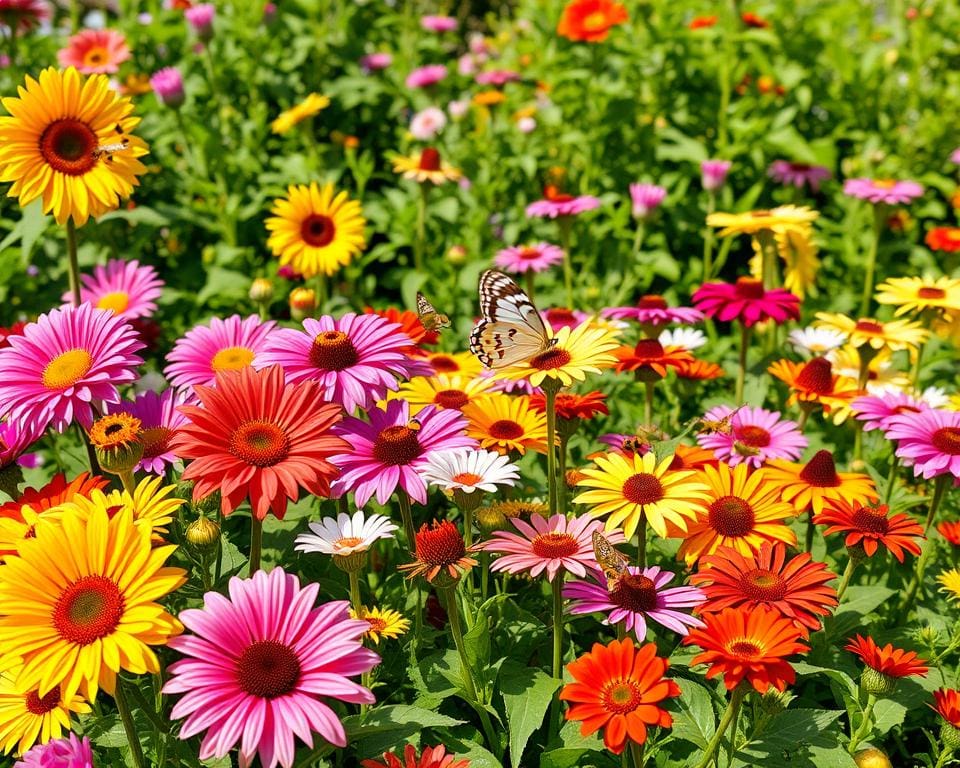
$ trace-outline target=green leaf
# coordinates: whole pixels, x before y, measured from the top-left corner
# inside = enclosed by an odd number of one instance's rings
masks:
[[[138,206],[132,209],[121,208],[101,216],[97,221],[102,222],[114,220],[123,220],[132,225],[140,225],[158,227],[170,225],[170,218],[147,206]]]
[[[245,297],[251,282],[251,278],[248,274],[215,266],[208,269],[206,285],[201,289],[196,298],[197,304],[204,304],[213,298],[220,299],[219,303],[228,303],[233,300]]]
[[[785,765],[796,766],[817,766],[810,757],[810,749],[814,747],[832,749],[838,744],[841,737],[835,721],[842,715],[842,711],[803,709],[783,711],[764,722],[748,743],[737,750],[734,765],[765,766],[780,768]]]
[[[873,729],[876,734],[883,734],[902,723],[906,715],[908,708],[901,703],[892,699],[882,699],[876,702],[874,710],[874,716]]]
[[[401,740],[404,735],[412,735],[425,728],[434,727],[453,727],[464,722],[428,709],[407,705],[390,705],[378,707],[369,711],[365,716],[353,715],[344,718],[343,722],[350,739],[363,739],[371,736],[388,732],[398,732],[397,741]]]
[[[499,680],[500,691],[503,698],[509,731],[510,762],[516,768],[520,765],[524,749],[530,737],[540,726],[557,690],[562,682],[551,677],[536,667],[524,667],[514,662],[508,661],[503,664]]]
[[[709,690],[688,679],[678,678],[676,680],[681,689],[681,696],[670,700],[669,708],[673,713],[674,721],[672,731],[674,737],[691,743],[702,749],[706,748],[716,729],[715,715]]]
[[[482,606],[477,612],[474,626],[464,634],[463,640],[468,662],[473,670],[483,670],[489,665],[491,648],[489,621],[486,606]]]
[[[21,249],[24,262],[29,262],[34,246],[45,231],[51,219],[42,213],[42,204],[40,199],[23,208],[23,216],[19,225],[21,236]]]

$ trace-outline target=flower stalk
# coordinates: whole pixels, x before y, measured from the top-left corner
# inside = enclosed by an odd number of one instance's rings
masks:
[[[873,712],[878,698],[873,694],[868,694],[868,698],[866,706],[863,711],[863,716],[860,724],[856,731],[851,736],[850,742],[848,746],[848,751],[851,755],[855,753],[858,746],[869,733],[872,726]]]
[[[721,719],[716,731],[708,744],[703,757],[695,768],[707,768],[714,761],[724,735],[730,725],[737,717],[744,698],[750,687],[742,683],[732,690],[730,699]]]

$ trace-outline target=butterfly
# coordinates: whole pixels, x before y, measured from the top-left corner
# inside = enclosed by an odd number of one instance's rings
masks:
[[[118,141],[113,143],[99,144],[92,152],[92,157],[95,159],[105,158],[109,163],[113,161],[112,155],[127,148],[129,144],[129,138],[123,137]],[[122,135],[123,131],[121,126],[118,123],[115,127],[115,133]]]
[[[729,435],[733,432],[732,419],[744,406],[742,405],[729,413],[721,419],[717,420],[699,419],[699,425],[698,434],[712,434],[716,433]]]
[[[606,578],[608,591],[613,592],[622,577],[628,573],[627,565],[628,561],[627,557],[613,546],[608,539],[595,530],[592,535],[592,540],[595,558]]]
[[[417,418],[412,418],[407,422],[406,427],[411,431],[416,432],[420,430],[423,424]]]
[[[480,308],[482,317],[470,334],[470,349],[486,368],[501,368],[525,362],[548,350],[556,344],[536,307],[515,281],[505,274],[495,270],[487,270],[480,276],[479,287]]]
[[[450,327],[450,321],[448,316],[438,312],[422,293],[417,292],[416,297],[416,301],[417,313],[422,324],[427,331],[435,331],[443,328]]]

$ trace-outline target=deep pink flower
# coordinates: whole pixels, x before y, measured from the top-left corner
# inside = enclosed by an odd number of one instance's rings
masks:
[[[141,266],[138,261],[109,260],[106,265],[99,265],[95,267],[93,275],[81,274],[81,301],[89,303],[99,309],[107,309],[113,311],[117,316],[129,319],[151,316],[158,308],[154,300],[160,297],[164,284],[153,267],[146,265]],[[72,292],[65,292],[62,297],[64,303],[72,303]]]
[[[960,412],[930,409],[919,413],[907,413],[891,418],[885,431],[885,438],[898,441],[896,456],[903,458],[906,466],[913,466],[915,475],[926,479],[945,474],[953,475],[956,484],[960,484]]]
[[[167,356],[168,364],[163,372],[174,386],[213,385],[218,371],[237,370],[254,364],[257,357],[266,347],[269,336],[275,325],[275,321],[262,321],[256,316],[252,315],[244,319],[239,314],[223,319],[213,317],[208,325],[197,325],[175,342],[173,349]]]
[[[69,38],[67,47],[58,51],[58,60],[62,68],[73,67],[83,74],[113,74],[117,72],[121,63],[130,59],[132,55],[123,34],[115,30],[105,29],[85,29]]]
[[[589,314],[580,310],[573,310],[562,307],[553,307],[541,312],[541,316],[545,322],[551,327],[554,333],[556,333],[563,328],[574,328],[589,319]]]
[[[950,160],[952,163],[960,165],[960,147],[952,151],[950,156]]]
[[[427,487],[419,472],[427,466],[430,456],[435,452],[444,452],[463,447],[476,448],[478,443],[465,435],[466,420],[457,409],[437,409],[430,405],[417,413],[416,423],[411,422],[408,403],[403,400],[392,400],[386,403],[386,410],[372,407],[368,413],[369,422],[353,417],[346,418],[335,430],[353,447],[353,452],[331,456],[331,462],[340,468],[342,476],[331,485],[335,496],[353,490],[357,508],[362,508],[374,494],[379,504],[384,504],[399,486],[421,505],[427,502]]]
[[[649,184],[639,184],[635,183],[628,186],[631,198],[631,211],[634,218],[647,219],[657,210],[667,195],[667,190],[660,186]]]
[[[454,31],[458,25],[456,18],[448,16],[436,15],[428,15],[421,17],[420,22],[421,27],[428,31],[439,33]]]
[[[385,69],[392,64],[393,58],[391,54],[386,52],[376,52],[363,56],[360,60],[360,66],[366,72],[377,71]]]
[[[18,32],[25,32],[30,30],[51,17],[51,13],[49,6],[41,0],[0,0],[0,23],[8,28],[16,27]],[[9,57],[3,55],[7,62],[5,66],[9,66]]]
[[[198,37],[203,40],[207,40],[211,38],[213,34],[213,24],[216,13],[215,6],[211,3],[203,3],[187,8],[184,12],[184,17],[194,30]]]
[[[9,421],[0,421],[0,469],[15,463],[19,463],[19,459],[26,453],[27,449],[43,435],[43,429],[33,422],[29,421]]]
[[[434,65],[429,65],[418,68],[412,71],[405,80],[406,87],[411,88],[424,88],[432,86],[438,83],[447,77],[448,72],[446,66],[439,64]]]
[[[801,189],[808,187],[814,192],[818,191],[821,183],[831,177],[831,173],[829,169],[823,166],[792,162],[785,160],[775,160],[769,167],[767,172],[770,177],[782,185],[791,186]]]
[[[173,463],[177,457],[170,447],[171,438],[180,426],[189,423],[189,419],[177,409],[190,401],[189,391],[169,388],[161,394],[151,391],[142,392],[132,401],[124,400],[109,407],[108,413],[127,413],[141,420],[141,437],[144,447],[144,456],[134,469],[160,475],[164,473],[167,466]]]
[[[573,216],[599,207],[600,203],[599,199],[590,195],[573,196],[566,194],[558,194],[536,201],[528,205],[526,209],[526,215],[531,218],[537,217],[554,219],[560,216]]]
[[[176,110],[184,104],[185,96],[182,75],[176,67],[165,67],[154,73],[150,78],[150,84],[158,99],[165,105]]]
[[[295,735],[312,748],[314,731],[335,747],[344,747],[348,741],[341,720],[323,698],[370,705],[376,700],[371,691],[349,679],[371,670],[381,659],[376,653],[363,647],[360,639],[369,628],[368,622],[349,618],[348,601],[329,602],[314,608],[319,586],[316,582],[302,588],[297,577],[276,566],[269,574],[260,569],[249,579],[232,578],[229,583],[229,598],[211,590],[204,597],[204,608],[181,611],[179,618],[191,633],[171,639],[167,645],[187,657],[169,666],[170,678],[162,690],[167,694],[182,694],[170,713],[173,719],[185,718],[179,733],[183,740],[205,731],[198,758],[223,758],[239,741],[240,765],[249,766],[258,754],[262,768],[291,767],[295,758]]]
[[[708,191],[716,191],[724,185],[729,171],[732,165],[731,161],[717,160],[705,160],[700,163],[701,171],[701,179],[703,188]]]
[[[850,406],[857,420],[863,422],[863,431],[871,431],[875,429],[887,430],[890,425],[892,419],[903,414],[910,415],[930,410],[930,406],[923,400],[901,391],[891,390],[880,394],[861,397],[853,400]]]
[[[709,316],[724,322],[738,320],[749,328],[762,320],[772,320],[778,324],[791,319],[799,319],[799,298],[785,289],[765,290],[761,282],[752,278],[740,277],[735,284],[723,283],[707,283],[701,286],[691,298],[695,306]]]
[[[497,87],[501,87],[511,82],[515,82],[521,79],[521,74],[513,70],[503,69],[495,69],[478,73],[475,77],[475,81],[480,85],[488,85]]]
[[[697,435],[697,440],[701,447],[712,450],[717,458],[733,466],[744,462],[755,469],[770,459],[797,460],[809,442],[795,422],[790,420],[780,420],[781,413],[757,407],[741,407],[730,420],[731,432],[727,434],[721,431]],[[721,405],[708,410],[704,417],[707,421],[722,421],[734,411],[730,406]]]
[[[644,325],[657,326],[673,323],[686,324],[693,324],[702,321],[705,316],[700,310],[688,307],[669,307],[665,298],[659,295],[643,295],[634,307],[613,307],[602,310],[601,315],[608,318],[632,320]]]
[[[85,736],[81,740],[76,734],[70,733],[67,737],[52,740],[44,744],[36,745],[22,755],[21,759],[14,764],[14,768],[93,768],[93,753],[89,738]]]
[[[522,274],[530,271],[541,272],[552,266],[562,263],[564,256],[563,250],[558,246],[544,242],[538,242],[523,246],[513,246],[502,249],[495,256],[494,261],[495,265],[509,272],[516,274]]]
[[[908,204],[923,194],[924,190],[923,186],[914,181],[876,180],[866,178],[847,179],[842,190],[846,195],[865,200],[873,204],[883,203],[889,205]]]

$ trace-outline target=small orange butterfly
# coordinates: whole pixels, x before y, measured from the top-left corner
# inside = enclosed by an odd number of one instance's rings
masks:
[[[414,432],[421,430],[422,424],[417,418],[411,418],[406,424],[406,428]]]
[[[427,331],[437,331],[443,328],[450,327],[450,321],[448,316],[438,312],[434,306],[430,303],[422,293],[417,292],[416,296],[417,308],[417,313],[422,324]]]
[[[608,539],[595,530],[592,535],[592,540],[595,558],[606,578],[608,591],[613,592],[621,578],[628,573],[628,558],[613,546]]]
[[[726,435],[730,435],[733,431],[732,420],[735,415],[745,406],[741,405],[719,420],[699,419],[699,425],[698,434],[712,434],[717,433]]]

